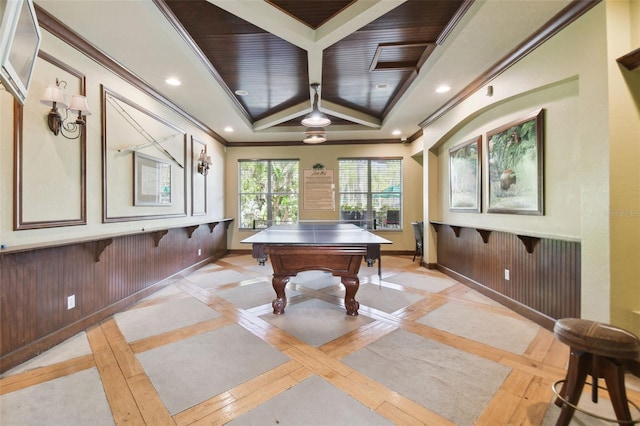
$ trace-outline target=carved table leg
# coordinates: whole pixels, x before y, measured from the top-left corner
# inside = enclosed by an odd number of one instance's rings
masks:
[[[286,276],[284,277],[278,277],[274,276],[272,279],[272,285],[276,293],[276,299],[272,300],[273,313],[279,315],[284,313],[284,310],[287,304],[287,301],[285,291],[285,287],[291,277]]]
[[[344,277],[344,276],[340,278],[342,283],[345,287],[345,305],[348,315],[354,316],[358,315],[359,303],[355,300],[355,296],[358,290],[359,286],[359,280],[357,276],[351,277]]]

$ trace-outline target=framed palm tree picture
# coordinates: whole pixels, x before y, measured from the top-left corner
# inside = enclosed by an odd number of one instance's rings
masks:
[[[492,213],[502,213],[540,215],[544,215],[543,154],[544,110],[540,109],[519,120],[507,124],[488,132],[486,137],[487,151],[486,161],[487,179],[487,212]]]

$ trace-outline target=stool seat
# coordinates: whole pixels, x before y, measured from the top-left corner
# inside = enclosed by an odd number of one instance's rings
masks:
[[[624,382],[625,366],[630,365],[637,365],[640,354],[640,339],[628,331],[608,324],[575,318],[566,318],[555,321],[554,334],[558,340],[570,347],[569,363],[566,378],[554,383],[553,390],[557,397],[554,403],[562,408],[556,426],[567,426],[571,420],[575,410],[609,421],[614,421],[580,409],[576,406],[588,375],[592,378],[591,386],[593,403],[598,403],[598,379],[603,377],[619,424],[628,424],[638,422],[638,419],[632,420],[629,404],[636,406],[627,399]],[[562,388],[558,393],[555,386],[562,382]]]
[[[554,335],[562,342],[575,349],[580,350],[598,355],[612,358],[629,360],[636,359],[640,356],[640,340],[633,334],[623,329],[614,326],[593,321],[574,318],[566,318],[556,321],[554,328]]]

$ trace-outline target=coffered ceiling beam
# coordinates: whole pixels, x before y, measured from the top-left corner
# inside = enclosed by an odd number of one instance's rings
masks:
[[[308,102],[303,102],[293,106],[257,121],[253,125],[253,131],[262,131],[266,129],[277,125],[295,118],[300,117],[312,111],[312,109]]]
[[[323,101],[319,109],[326,114],[345,119],[346,120],[372,128],[380,128],[382,124],[380,119],[353,109],[327,101]]]

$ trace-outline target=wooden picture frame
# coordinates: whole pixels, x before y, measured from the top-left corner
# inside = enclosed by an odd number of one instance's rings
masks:
[[[500,213],[538,215],[544,215],[544,174],[543,169],[544,149],[544,110],[540,109],[523,118],[499,127],[488,132],[486,137],[487,203],[489,213]]]
[[[481,147],[482,135],[455,146],[449,149],[449,210],[460,212],[475,212],[479,213],[481,210]]]
[[[171,164],[166,161],[134,151],[134,202],[134,206],[171,206]]]

